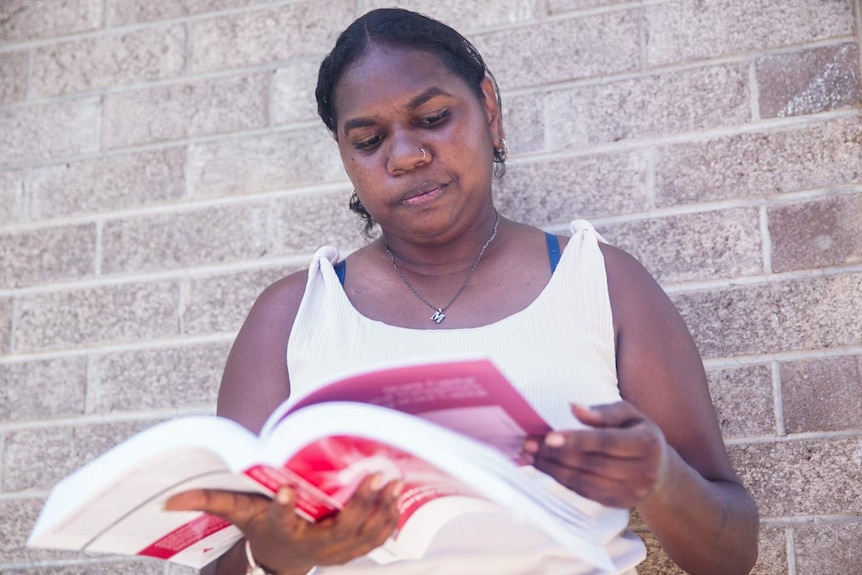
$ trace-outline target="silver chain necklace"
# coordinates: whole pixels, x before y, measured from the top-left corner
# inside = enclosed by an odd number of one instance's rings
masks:
[[[445,311],[457,300],[467,287],[475,271],[481,260],[486,249],[496,237],[499,221],[499,215],[495,210],[495,221],[492,233],[489,239],[485,242],[480,251],[468,274],[460,288],[447,305],[441,308],[434,305],[427,301],[409,281],[397,265],[395,256],[387,244],[383,244],[386,252],[390,257],[393,268],[398,274],[401,279],[420,300],[435,311],[429,318],[439,325],[446,318]]]

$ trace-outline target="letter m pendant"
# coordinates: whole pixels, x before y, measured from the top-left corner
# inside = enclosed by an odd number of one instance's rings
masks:
[[[439,324],[444,320],[446,316],[445,315],[440,308],[434,312],[434,313],[430,318],[430,319],[438,324]]]

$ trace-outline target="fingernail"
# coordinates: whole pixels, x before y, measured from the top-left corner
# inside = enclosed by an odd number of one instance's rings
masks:
[[[282,505],[286,505],[290,503],[291,497],[291,490],[287,486],[283,486],[276,492],[276,502]]]
[[[529,439],[523,442],[522,451],[529,454],[533,454],[538,451],[539,445],[537,441],[533,439]]]
[[[396,480],[394,486],[392,490],[392,493],[395,498],[399,497],[403,492],[405,486],[404,485],[403,481],[400,480]]]
[[[369,485],[370,489],[375,492],[379,491],[382,486],[382,478],[379,473],[375,473],[372,477],[371,481]]]
[[[546,435],[545,442],[546,445],[552,447],[559,447],[563,446],[565,442],[565,438],[560,434],[554,433]]]

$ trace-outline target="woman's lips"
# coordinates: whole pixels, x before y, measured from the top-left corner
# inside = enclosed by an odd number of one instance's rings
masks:
[[[442,192],[446,185],[436,185],[424,186],[409,192],[401,199],[401,202],[408,205],[419,205],[434,201]]]

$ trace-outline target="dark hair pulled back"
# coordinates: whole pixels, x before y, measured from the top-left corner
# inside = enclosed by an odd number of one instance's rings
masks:
[[[477,49],[463,36],[448,25],[418,13],[398,8],[385,8],[368,12],[349,25],[339,36],[333,49],[324,59],[319,69],[317,86],[315,92],[319,116],[333,135],[337,135],[337,118],[334,104],[335,92],[338,82],[347,68],[358,60],[374,45],[422,50],[436,55],[449,70],[463,79],[481,101],[485,98],[481,85],[484,78],[488,77],[493,84],[498,101],[500,97],[495,80]],[[362,216],[366,221],[366,232],[370,231],[375,223],[355,195],[350,200],[350,209]],[[494,174],[501,175],[504,171],[504,151],[494,150],[494,160],[497,164]]]

